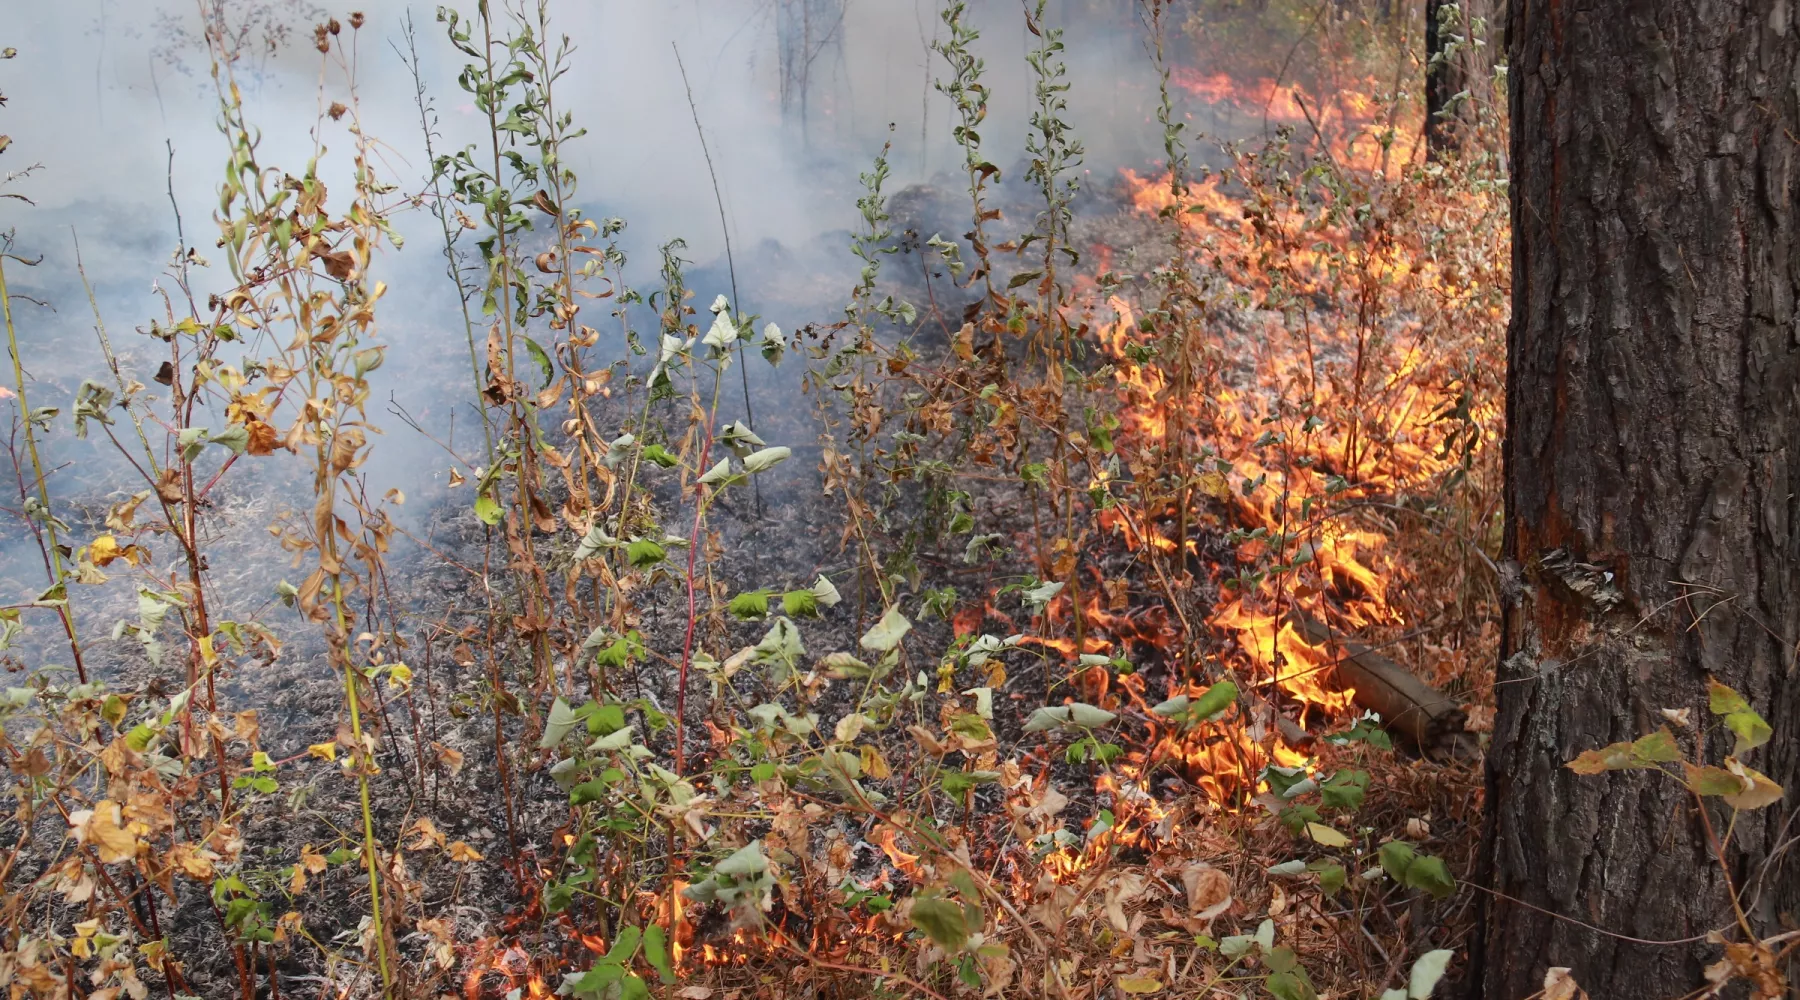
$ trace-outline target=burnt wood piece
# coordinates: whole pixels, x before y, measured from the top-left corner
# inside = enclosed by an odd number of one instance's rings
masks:
[[[1379,714],[1385,726],[1399,733],[1428,756],[1476,760],[1482,754],[1476,738],[1466,731],[1466,715],[1458,701],[1419,679],[1395,661],[1341,634],[1300,611],[1290,616],[1299,635],[1311,645],[1323,647],[1332,655],[1335,678],[1341,687],[1353,688],[1356,703]]]

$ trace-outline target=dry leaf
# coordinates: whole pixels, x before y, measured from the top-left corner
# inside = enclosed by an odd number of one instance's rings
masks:
[[[1210,865],[1201,863],[1192,865],[1183,870],[1181,877],[1190,910],[1197,919],[1210,920],[1225,912],[1230,906],[1232,899],[1232,887],[1229,877],[1222,871]]]
[[[1572,976],[1570,968],[1564,967],[1547,968],[1543,983],[1543,1000],[1587,1000],[1587,994],[1581,990]]]
[[[483,860],[483,856],[466,842],[459,840],[449,844],[446,848],[448,856],[454,861],[468,863]]]

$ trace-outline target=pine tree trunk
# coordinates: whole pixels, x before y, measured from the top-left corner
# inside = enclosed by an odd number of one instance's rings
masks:
[[[1566,966],[1595,1000],[1676,997],[1703,985],[1702,966],[1720,958],[1718,945],[1645,943],[1697,938],[1720,928],[1733,937],[1727,873],[1761,935],[1800,925],[1800,858],[1777,846],[1800,830],[1783,827],[1800,795],[1738,819],[1723,868],[1714,860],[1698,806],[1676,781],[1641,770],[1580,777],[1562,766],[1581,751],[1648,733],[1666,722],[1659,709],[1691,709],[1708,763],[1731,751],[1706,711],[1707,676],[1739,689],[1774,726],[1775,739],[1745,761],[1794,789],[1800,755],[1800,455],[1795,193],[1800,141],[1800,29],[1788,0],[1513,0],[1507,28],[1510,75],[1514,297],[1509,346],[1505,545],[1510,567],[1497,686],[1498,712],[1488,768],[1487,900],[1476,971],[1490,1000],[1516,1000],[1540,990],[1546,967]],[[1721,834],[1729,813],[1713,799],[1705,809]],[[1677,731],[1685,751],[1695,753],[1693,729]]]

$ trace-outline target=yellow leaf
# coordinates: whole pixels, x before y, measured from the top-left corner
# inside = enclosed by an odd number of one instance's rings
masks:
[[[309,756],[328,761],[335,761],[337,756],[337,745],[335,741],[331,741],[311,745],[306,749]]]
[[[300,864],[306,871],[315,874],[325,871],[327,866],[327,859],[315,850],[310,843],[303,846],[300,853]]]
[[[1316,822],[1308,822],[1305,827],[1309,835],[1315,842],[1328,847],[1344,847],[1350,844],[1349,838],[1341,832],[1330,826]]]
[[[1115,981],[1118,988],[1128,994],[1152,994],[1160,992],[1164,985],[1154,978],[1147,977],[1120,977]]]
[[[453,861],[464,862],[473,862],[483,860],[483,856],[464,841],[459,840],[450,843],[446,848],[447,853]]]
[[[214,646],[212,635],[204,635],[199,638],[197,643],[204,663],[209,667],[215,666],[218,661],[218,656]]]
[[[122,550],[114,536],[110,534],[103,534],[95,539],[89,547],[89,555],[92,563],[103,568],[122,555]]]
[[[402,692],[409,691],[413,677],[413,673],[409,667],[403,663],[397,663],[390,666],[388,677],[390,686]]]
[[[434,846],[442,847],[446,839],[429,818],[422,817],[416,820],[409,832],[417,839],[405,846],[414,851],[423,850]]]
[[[863,771],[875,780],[881,780],[891,776],[891,767],[879,750],[869,745],[862,745],[859,749],[860,762]]]

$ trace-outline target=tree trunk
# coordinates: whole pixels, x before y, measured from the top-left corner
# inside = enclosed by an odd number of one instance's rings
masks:
[[[1491,0],[1426,0],[1425,48],[1427,53],[1425,134],[1428,152],[1435,158],[1462,147],[1479,123],[1482,109],[1492,110],[1494,64],[1489,36],[1495,34],[1489,23]]]
[[[1546,966],[1566,966],[1596,1000],[1674,997],[1694,989],[1722,949],[1694,939],[1718,928],[1735,937],[1726,878],[1736,885],[1759,935],[1800,925],[1800,880],[1790,851],[1777,851],[1793,799],[1738,817],[1723,868],[1714,860],[1699,806],[1674,780],[1643,770],[1579,777],[1562,766],[1581,751],[1647,734],[1666,722],[1659,709],[1690,709],[1696,728],[1676,731],[1684,751],[1714,763],[1731,750],[1706,710],[1707,676],[1739,689],[1774,727],[1775,739],[1745,761],[1791,787],[1800,757],[1800,675],[1795,672],[1800,620],[1800,411],[1797,401],[1796,297],[1800,290],[1795,218],[1800,32],[1788,0],[1592,0],[1513,0],[1508,20],[1514,245],[1506,445],[1506,589],[1496,723],[1488,768],[1487,895],[1476,973],[1491,1000],[1517,1000],[1541,989]],[[1724,833],[1729,811],[1707,799],[1711,830]]]

